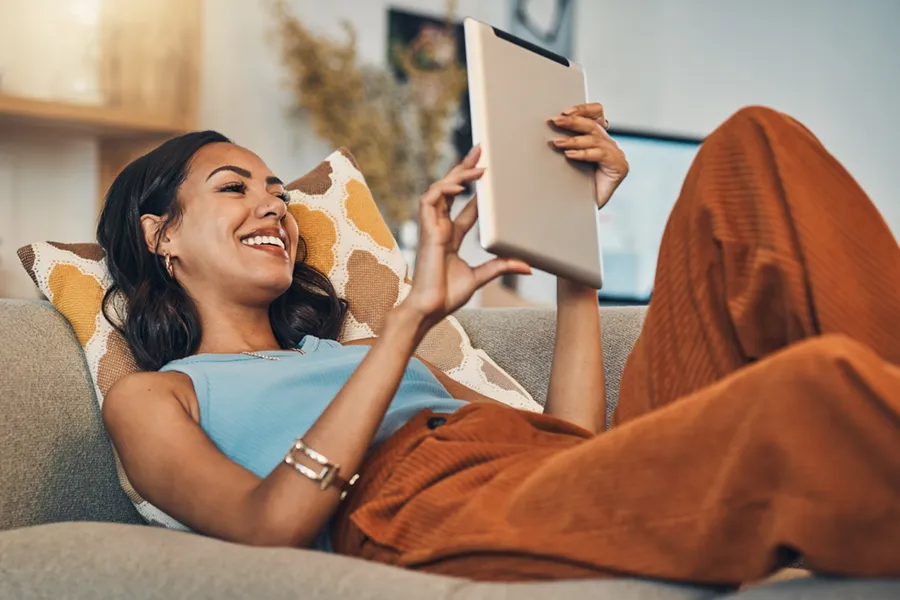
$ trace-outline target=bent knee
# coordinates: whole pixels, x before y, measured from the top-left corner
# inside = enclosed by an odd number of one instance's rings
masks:
[[[840,334],[825,334],[799,342],[776,354],[771,356],[774,371],[779,380],[817,390],[825,397],[843,388],[849,383],[848,375],[860,373],[880,364],[882,359],[868,346],[846,335]]]
[[[829,333],[806,339],[791,346],[784,350],[784,354],[818,363],[842,363],[851,362],[860,358],[878,357],[873,350],[863,343],[847,335],[838,333]]]
[[[763,130],[786,130],[809,133],[809,130],[793,117],[769,107],[755,105],[740,108],[723,122],[710,136],[720,137],[724,135],[753,132],[759,134]]]
[[[841,334],[826,334],[799,342],[757,363],[759,370],[756,374],[762,382],[753,398],[753,405],[765,419],[782,421],[801,418],[808,414],[835,415],[856,410],[859,402],[869,397],[868,389],[879,379],[885,364],[879,355],[863,343]]]
[[[759,105],[745,106],[739,109],[724,121],[723,124],[734,123],[744,123],[748,122],[753,123],[771,119],[790,119],[792,118],[770,107]]]

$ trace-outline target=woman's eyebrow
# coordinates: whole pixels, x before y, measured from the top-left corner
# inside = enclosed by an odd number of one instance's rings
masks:
[[[207,181],[215,174],[222,171],[232,171],[248,179],[252,179],[252,173],[249,171],[240,167],[232,165],[223,165],[213,170],[207,177]],[[266,178],[266,185],[279,185],[284,186],[283,181],[279,178],[274,176],[270,176]]]
[[[221,171],[231,171],[236,173],[246,178],[251,179],[252,175],[250,171],[237,166],[231,165],[224,165],[215,169],[207,176],[207,182],[212,176]]]

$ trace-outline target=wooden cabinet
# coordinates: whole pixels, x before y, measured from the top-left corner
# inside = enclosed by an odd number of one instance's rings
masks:
[[[97,172],[99,194],[104,195],[115,175],[130,161],[168,138],[196,128],[200,64],[202,0],[55,0],[54,2],[6,3],[0,10],[0,19],[13,29],[18,17],[24,26],[40,21],[41,12],[54,8],[77,7],[91,25],[96,48],[90,68],[96,70],[91,75],[99,90],[99,102],[84,102],[34,95],[22,90],[6,90],[0,86],[0,132],[36,128],[44,130],[73,131],[95,136],[99,145]],[[36,69],[49,69],[60,56],[54,57],[54,35],[47,35],[34,45],[43,51],[43,60],[38,62],[29,51],[13,57],[7,52],[6,62],[15,61],[16,72],[27,74],[30,60]],[[37,32],[25,31],[20,34],[27,46]]]

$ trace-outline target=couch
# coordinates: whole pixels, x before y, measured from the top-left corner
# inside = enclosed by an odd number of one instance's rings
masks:
[[[688,600],[720,597],[767,600],[787,598],[900,598],[900,581],[805,578],[755,586],[732,595],[713,589],[634,579],[515,584],[487,584],[411,572],[333,555],[288,548],[252,548],[200,536],[145,526],[118,486],[109,441],[104,432],[82,353],[68,323],[46,302],[0,300],[0,549],[0,598],[138,598],[142,599],[337,598],[400,600],[407,598],[469,598],[473,599],[582,597],[624,600]],[[553,309],[466,309],[457,315],[477,347],[482,347],[539,399],[545,397],[554,333]],[[621,368],[642,322],[641,308],[603,308],[609,413],[615,405]]]

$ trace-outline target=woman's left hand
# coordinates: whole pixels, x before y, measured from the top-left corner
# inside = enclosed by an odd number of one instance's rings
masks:
[[[603,106],[599,103],[588,103],[571,107],[550,120],[556,127],[573,132],[577,135],[555,139],[551,142],[554,147],[561,149],[568,158],[595,164],[596,198],[598,208],[602,208],[608,201],[613,193],[629,172],[629,165],[624,153],[606,131],[609,123],[604,114]]]

